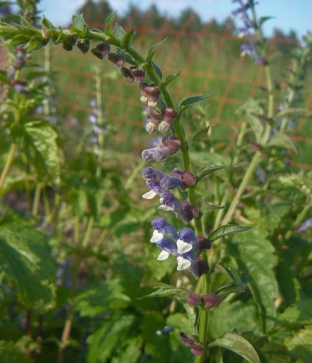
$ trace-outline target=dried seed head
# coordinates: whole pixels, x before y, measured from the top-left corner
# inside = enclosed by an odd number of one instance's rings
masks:
[[[120,71],[122,75],[128,83],[133,83],[134,79],[134,77],[130,71],[130,70],[124,67],[122,67],[121,66]]]
[[[82,39],[78,40],[77,44],[77,48],[84,54],[86,54],[88,52],[90,45],[90,41],[88,40],[87,40]]]
[[[109,53],[108,56],[109,61],[113,63],[115,66],[119,68],[123,66],[124,62],[124,59],[122,54],[114,53]]]
[[[134,81],[137,82],[142,82],[144,80],[145,76],[145,71],[137,68],[135,67],[131,67],[130,70],[134,77]]]

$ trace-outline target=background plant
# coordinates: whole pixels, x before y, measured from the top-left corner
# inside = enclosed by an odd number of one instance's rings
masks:
[[[181,102],[179,111],[188,121],[185,139],[176,118],[174,125],[183,147],[184,169],[190,168],[187,154],[191,156],[192,169],[202,181],[196,185],[197,197],[189,190],[189,200],[197,204],[203,215],[196,219],[197,234],[203,233],[212,240],[224,235],[223,243],[216,242],[209,256],[212,292],[200,279],[197,288],[190,274],[176,274],[173,261],[157,263],[155,247],[146,243],[151,237],[150,221],[159,215],[149,202],[137,204],[139,189],[145,190],[139,174],[144,165],[132,156],[137,166],[129,177],[123,166],[119,167],[106,156],[119,156],[112,152],[111,136],[114,131],[105,121],[101,93],[101,76],[98,71],[95,77],[96,94],[92,99],[92,123],[81,139],[76,153],[62,159],[55,127],[35,115],[33,109],[50,98],[48,84],[30,85],[14,73],[14,82],[5,74],[1,78],[10,88],[2,113],[9,136],[2,177],[4,184],[2,196],[16,190],[28,194],[29,212],[17,211],[20,217],[8,215],[7,210],[3,209],[2,229],[3,253],[4,329],[15,325],[26,311],[25,330],[16,332],[11,341],[3,341],[2,355],[13,360],[27,359],[21,351],[21,358],[11,355],[19,349],[35,359],[102,361],[165,361],[192,360],[190,350],[181,346],[179,332],[193,333],[181,305],[155,296],[167,296],[179,298],[187,310],[196,332],[197,323],[194,319],[194,310],[187,302],[190,289],[200,294],[216,292],[223,302],[211,313],[208,324],[206,310],[201,308],[199,339],[211,347],[206,352],[207,361],[274,361],[280,359],[309,361],[309,264],[310,244],[294,228],[310,217],[310,176],[286,168],[289,157],[284,150],[296,148],[287,135],[291,118],[311,115],[296,104],[310,49],[309,36],[303,47],[294,49],[292,68],[289,73],[288,90],[279,97],[270,78],[271,60],[266,58],[265,41],[261,36],[260,21],[252,26],[259,42],[243,50],[255,51],[267,75],[264,93],[260,100],[248,102],[239,108],[238,115],[243,121],[235,147],[230,154],[224,154],[224,147],[209,128],[209,121],[205,107],[186,108],[208,97],[189,98]],[[112,28],[113,16],[108,18],[104,33],[89,31],[81,17],[74,17],[70,33],[56,29],[44,18],[43,24],[55,41],[69,51],[74,35],[81,39],[107,40],[116,45],[123,41],[125,61],[144,63],[147,74],[160,87],[166,106],[174,106],[165,85],[160,82],[160,71],[152,59],[160,44],[153,46],[146,60],[127,43],[133,36],[131,31],[126,35],[118,25]],[[25,43],[32,37],[25,49],[40,47],[48,34],[39,32],[22,18],[24,37],[17,26],[2,24],[1,34],[13,43]],[[232,237],[233,227],[216,229],[234,217],[236,222],[254,226],[249,232]],[[157,285],[151,299],[137,299],[149,293],[147,285],[157,280],[168,285]],[[180,163],[177,154],[164,166],[171,171],[174,164]],[[12,245],[15,249],[14,261],[6,260]],[[171,222],[180,231],[182,225],[175,217]],[[280,101],[285,103],[276,114],[274,106]],[[245,293],[246,278],[236,271],[247,273],[249,280]],[[298,231],[306,233],[309,223],[305,223]],[[92,52],[100,57],[101,48],[95,47]],[[23,270],[13,270],[16,259]],[[37,229],[38,225],[45,233],[48,243]],[[240,4],[240,11],[247,16],[247,9]],[[244,348],[232,347],[233,340]],[[27,252],[21,253],[21,239]],[[175,76],[168,76],[167,83],[174,80]],[[41,202],[45,213],[38,212]],[[87,139],[92,128],[93,139]],[[204,353],[195,360],[204,360]],[[39,77],[50,75],[40,72]],[[233,163],[236,167],[224,168]],[[57,273],[52,268],[59,265]],[[185,153],[189,145],[191,153]]]

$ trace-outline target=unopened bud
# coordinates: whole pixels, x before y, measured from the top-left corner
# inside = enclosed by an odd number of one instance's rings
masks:
[[[150,122],[146,124],[146,128],[145,126],[147,132],[151,134],[156,133],[157,129],[157,125],[153,124],[155,123]]]
[[[197,242],[201,251],[203,251],[205,249],[209,249],[211,248],[211,244],[210,240],[202,236],[197,236]]]
[[[197,256],[196,258],[196,262],[198,274],[198,278],[200,277],[204,274],[208,274],[209,272],[209,266]],[[207,308],[207,303],[205,299],[206,304],[205,308]]]
[[[188,291],[188,295],[189,299],[188,304],[192,307],[196,307],[198,305],[202,304],[202,300],[196,293],[192,291]]]
[[[131,67],[130,70],[134,77],[134,81],[139,83],[143,81],[145,77],[145,71],[137,68],[135,67]]]
[[[62,46],[64,50],[68,51],[72,51],[73,47],[73,44],[72,46],[71,42],[66,39],[63,40],[63,44]]]
[[[168,122],[162,121],[158,126],[158,131],[163,134],[169,133],[170,131],[170,124]]]
[[[109,61],[113,63],[115,66],[119,68],[123,66],[124,62],[124,59],[122,55],[117,53],[109,53],[108,56]]]
[[[170,107],[163,107],[162,110],[162,114],[164,118],[164,122],[165,121],[169,123],[172,123],[175,118],[178,117],[178,112],[172,108]]]
[[[134,79],[134,77],[130,71],[130,70],[124,67],[121,67],[120,70],[121,73],[124,78],[125,78],[126,82],[131,83],[133,83]]]
[[[185,186],[189,187],[190,186],[195,186],[197,182],[197,180],[196,175],[189,171],[184,171],[182,177],[183,183],[184,181]]]
[[[86,54],[88,52],[90,45],[90,41],[88,40],[87,40],[82,39],[78,40],[77,44],[77,48],[84,54]]]
[[[151,108],[150,111],[150,116],[154,119],[159,120],[157,121],[162,121],[163,119],[162,113],[156,109],[155,108]]]
[[[221,300],[217,295],[212,294],[209,294],[202,296],[202,298],[205,302],[206,303],[205,308],[209,310],[210,311],[212,311],[216,305],[220,304]]]
[[[45,38],[50,39],[51,35],[50,31],[49,30],[49,29],[44,27],[43,29],[42,27],[42,36]]]
[[[109,54],[110,50],[110,44],[107,42],[103,42],[98,44],[97,45],[95,48],[98,52],[102,54],[103,58],[107,55]]]
[[[77,37],[73,34],[68,34],[66,38],[67,38],[67,39],[70,43],[73,47],[76,43],[77,39]]]

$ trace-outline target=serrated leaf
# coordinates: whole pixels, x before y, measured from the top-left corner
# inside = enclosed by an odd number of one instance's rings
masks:
[[[299,359],[303,362],[312,362],[312,326],[306,326],[305,329],[301,329],[298,331],[293,332],[293,336],[284,340],[284,344],[286,345],[289,350],[293,358]]]
[[[266,145],[267,147],[271,147],[275,146],[293,150],[297,153],[297,151],[296,147],[294,143],[290,138],[289,136],[283,133],[279,132],[275,132],[273,136],[268,142]]]
[[[34,122],[29,122],[23,125],[17,125],[11,128],[11,135],[12,139],[22,150],[26,154],[30,161],[35,167],[38,174],[42,177],[49,176],[53,181],[57,183],[59,182],[60,168],[60,163],[58,155],[58,148],[56,140],[58,136],[55,130],[48,123],[41,121],[32,121]]]
[[[279,112],[276,116],[277,120],[279,118],[287,117],[291,118],[292,117],[312,117],[312,111],[302,108],[292,108],[284,110],[283,110]]]
[[[230,265],[226,263],[219,263],[214,266],[214,271],[221,273],[225,275],[231,279],[240,290],[244,292],[245,290],[245,288],[240,275],[236,269]]]
[[[112,31],[112,35],[116,37],[119,41],[120,40],[124,37],[126,33],[122,27],[117,23],[116,23]]]
[[[212,91],[211,93],[199,96],[190,97],[183,100],[180,104],[179,109],[179,113],[181,113],[187,109],[189,107],[195,104],[203,101],[209,97],[214,93]]]
[[[174,80],[180,75],[181,71],[180,71],[176,74],[171,74],[167,76],[164,82],[162,82],[162,86],[165,87],[166,87]]]
[[[134,37],[135,33],[135,32],[134,28],[133,28],[121,38],[121,44],[122,48],[127,49],[131,45],[133,37]]]
[[[80,15],[73,15],[72,20],[72,25],[74,30],[80,32],[84,29],[85,22],[84,21],[83,17]]]
[[[113,34],[112,33],[112,26],[114,19],[116,16],[116,12],[114,12],[108,16],[106,20],[106,25],[105,29],[104,34],[109,35]]]
[[[252,228],[251,227],[229,224],[230,225],[225,225],[218,228],[209,235],[208,238],[210,241],[214,241],[224,236],[237,233],[243,232],[248,230]]]
[[[255,349],[249,341],[243,337],[238,334],[234,333],[225,333],[220,337],[216,340],[208,345],[210,347],[214,347],[218,346],[229,350],[241,356],[250,363],[262,363]]]
[[[168,38],[166,38],[164,39],[160,42],[154,45],[149,49],[148,54],[146,58],[146,62],[151,64],[152,60],[153,57],[156,51]]]
[[[190,145],[195,141],[200,139],[206,136],[210,128],[210,126],[207,127],[201,130],[190,132],[189,131],[186,135],[186,140],[189,145]]]
[[[290,326],[294,324],[297,325],[306,325],[311,324],[312,326],[312,312],[311,308],[312,304],[312,299],[307,299],[309,300],[305,300],[297,301],[286,309],[283,313],[279,315],[278,319],[277,324],[281,325]]]
[[[107,362],[107,359],[111,358],[116,352],[120,350],[127,340],[134,335],[132,332],[138,324],[135,315],[126,314],[125,312],[121,311],[115,313],[93,333],[87,338],[88,349],[87,360],[89,362]],[[104,345],[106,349],[102,349]]]
[[[85,291],[77,295],[74,299],[74,309],[79,311],[81,316],[86,317],[95,317],[102,314],[109,309],[122,309],[128,306],[130,301],[130,298],[124,294],[124,290],[121,284],[119,279],[113,279],[105,283],[103,283],[95,287],[90,287]]]
[[[274,19],[274,17],[268,16],[262,16],[264,17],[260,17],[258,20],[258,24],[260,28],[262,24],[267,21],[271,19]]]
[[[230,165],[225,166],[215,165],[208,165],[199,169],[196,174],[197,180],[197,182],[204,178],[210,174],[218,170],[230,167],[236,164],[232,164]]]
[[[221,206],[213,204],[212,204],[205,202],[203,202],[200,208],[201,213],[203,213],[203,214],[211,212],[217,210],[225,208],[223,207],[225,206]]]
[[[47,244],[42,232],[36,229],[31,225],[20,219],[10,216],[6,216],[0,220],[0,264],[1,268],[9,278],[14,280],[18,288],[18,298],[20,302],[26,310],[32,309],[36,313],[41,314],[54,306],[55,292],[53,282],[55,278],[55,261]]]
[[[266,238],[268,232],[264,229],[255,225],[248,233],[234,236],[226,245],[227,254],[234,256],[239,269],[247,274],[249,279],[248,286],[258,307],[260,324],[264,333],[273,327],[276,317],[276,312],[275,303],[278,291],[274,268],[277,259],[274,253],[274,248]],[[249,220],[253,221],[252,217],[246,209],[247,216]]]

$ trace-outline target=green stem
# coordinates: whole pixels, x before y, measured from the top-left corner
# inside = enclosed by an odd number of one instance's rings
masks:
[[[35,191],[34,199],[33,203],[32,214],[33,217],[37,215],[38,214],[38,210],[40,201],[40,197],[41,193],[42,185],[41,183],[37,183],[37,185]]]
[[[7,175],[14,158],[14,154],[16,146],[16,145],[12,143],[10,147],[9,154],[5,165],[3,170],[1,174],[0,181],[0,190],[1,190],[5,179]]]
[[[209,314],[208,310],[202,307],[200,309],[200,313],[199,334],[199,341],[203,343],[204,343],[205,346],[207,344],[208,328],[208,324]],[[201,276],[202,282],[202,296],[207,294],[210,293],[210,274],[209,274]],[[194,363],[201,363],[204,361],[205,357],[205,353],[204,352],[201,356],[197,356],[195,359]]]
[[[81,244],[83,248],[87,247],[91,231],[93,227],[94,221],[94,219],[91,215],[88,219],[87,225],[82,242]]]
[[[97,116],[98,136],[98,140],[99,150],[97,167],[96,172],[96,177],[99,178],[101,174],[101,165],[103,160],[104,148],[104,138],[103,129],[104,120],[103,115],[102,94],[102,76],[101,72],[99,68],[97,68],[96,71],[95,82],[96,80],[96,98]]]

